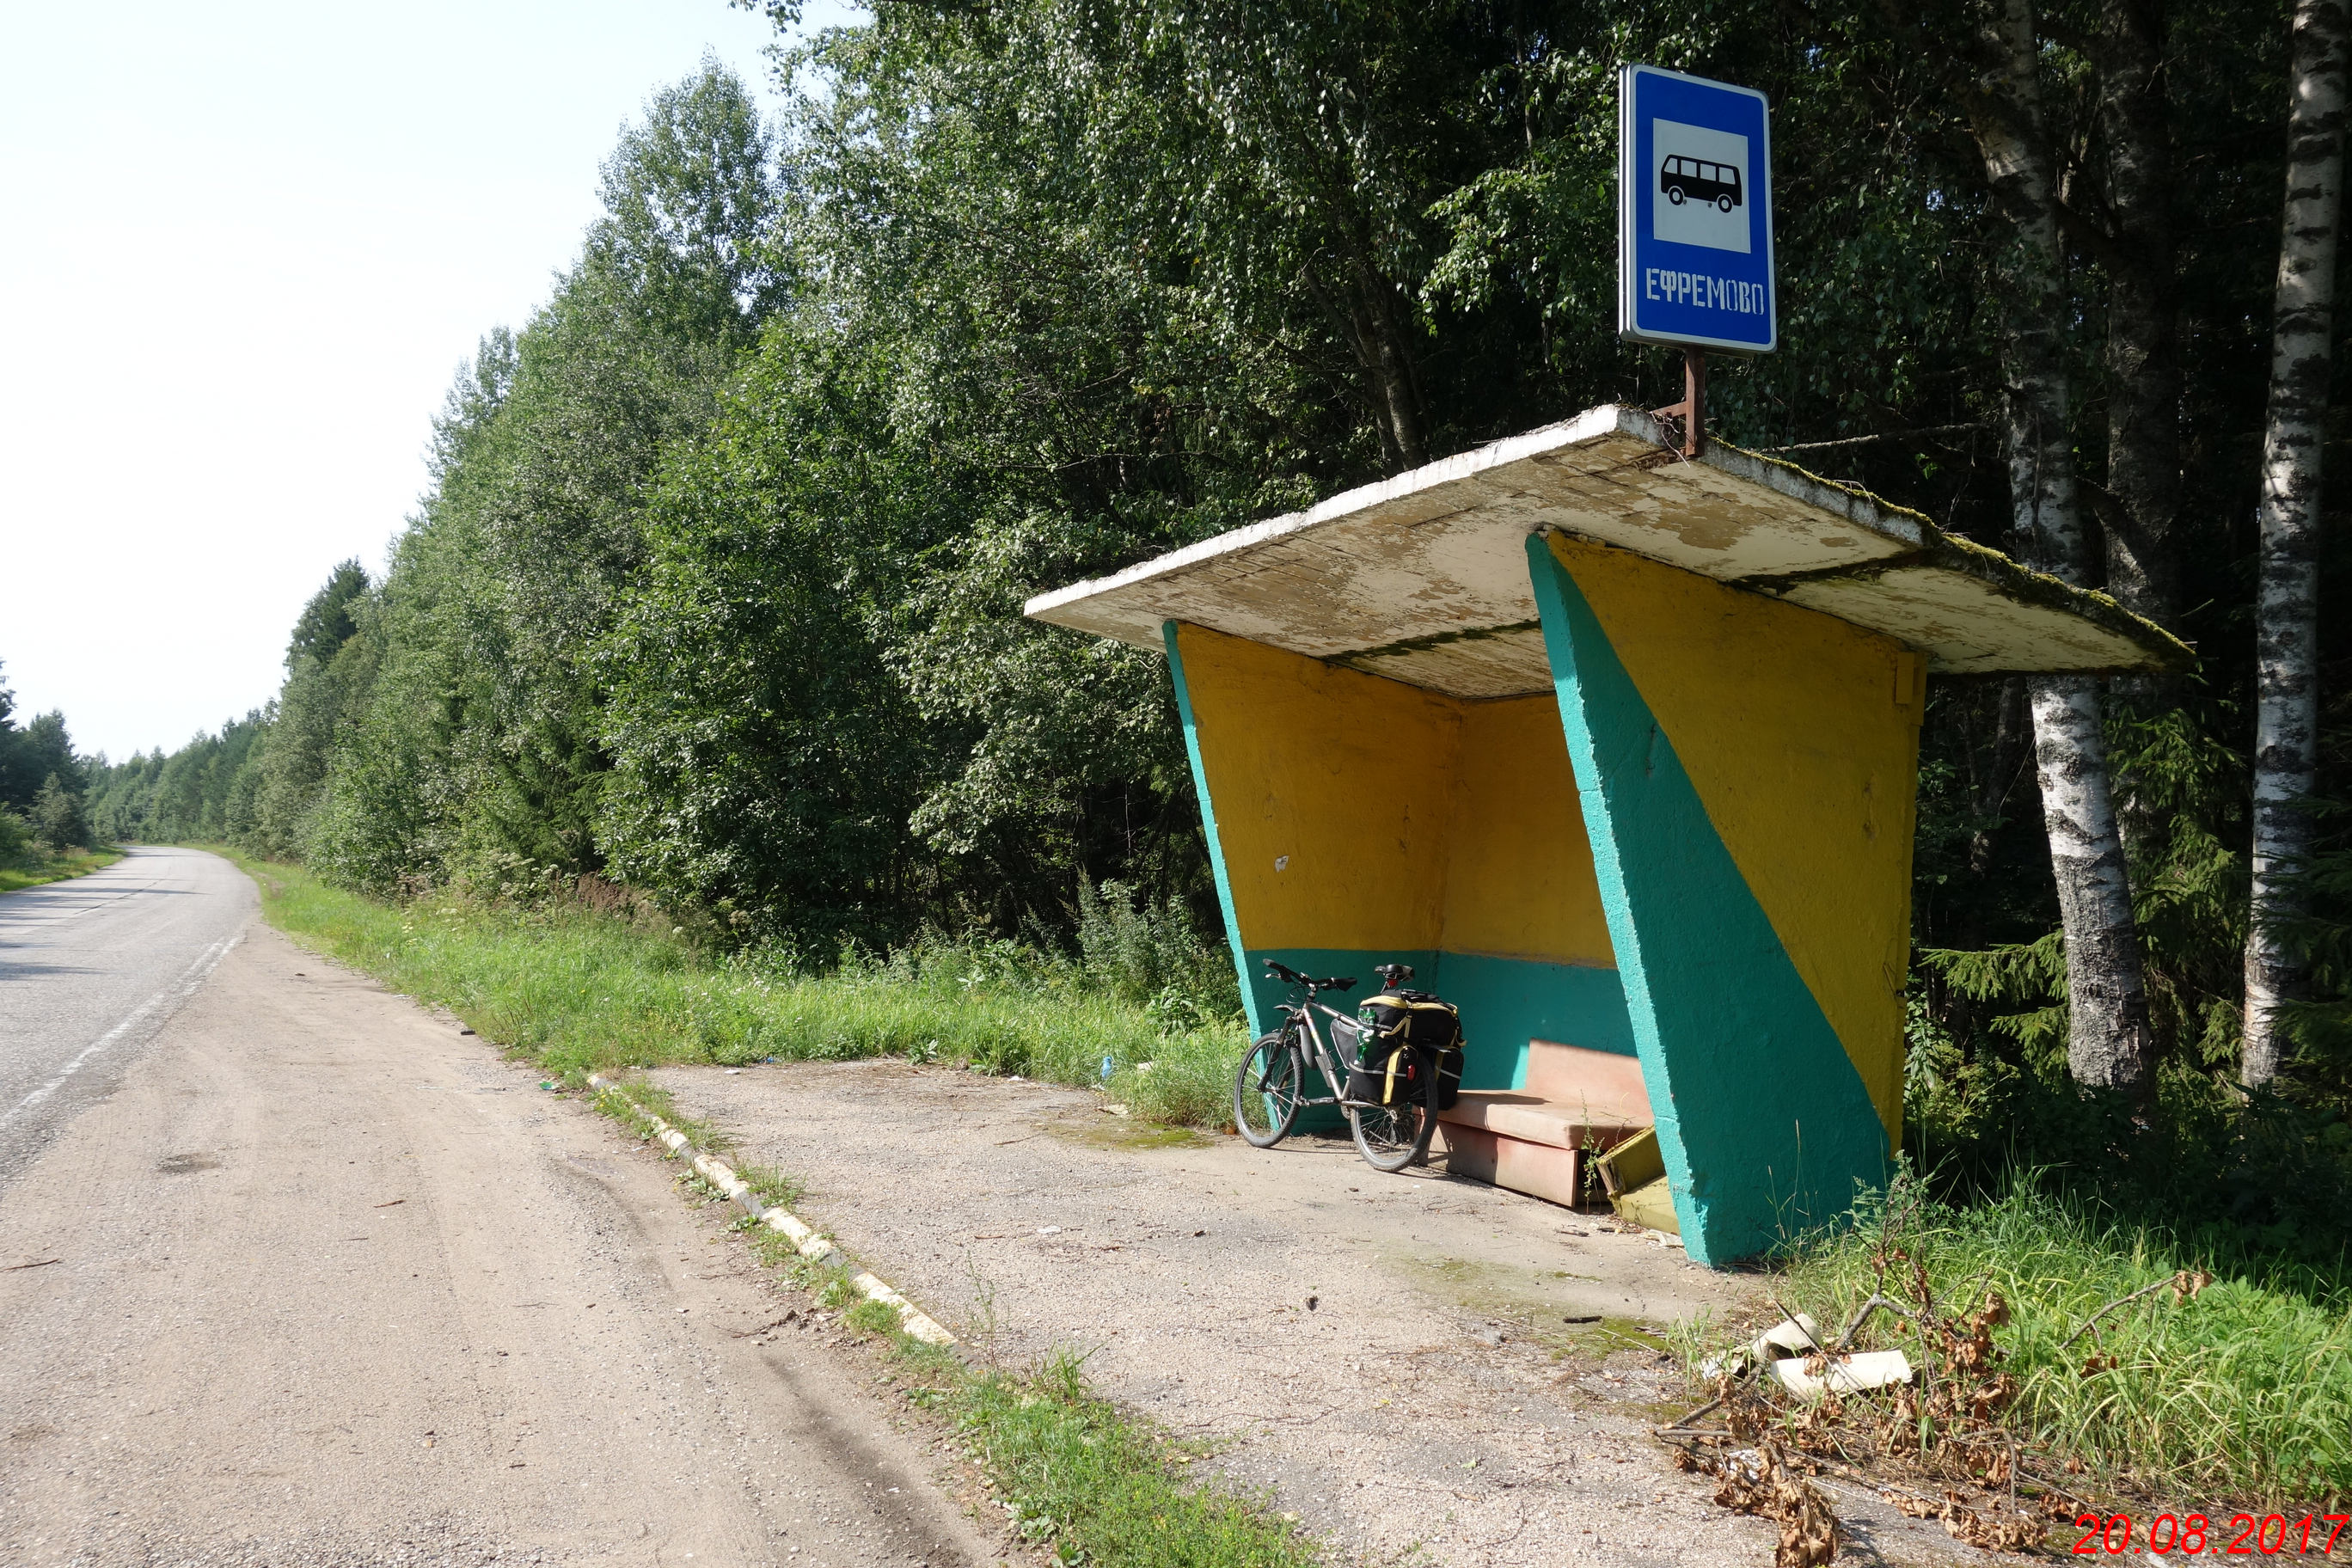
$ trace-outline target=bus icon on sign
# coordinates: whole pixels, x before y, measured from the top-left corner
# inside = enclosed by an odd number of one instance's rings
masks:
[[[1660,192],[1677,207],[1689,201],[1713,205],[1727,215],[1743,204],[1741,173],[1738,166],[1683,156],[1667,156],[1660,167]]]

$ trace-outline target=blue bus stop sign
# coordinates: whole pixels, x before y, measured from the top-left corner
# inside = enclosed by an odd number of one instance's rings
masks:
[[[1777,345],[1777,301],[1774,275],[1767,102],[1761,92],[1643,65],[1621,67],[1620,331],[1622,337],[1638,342],[1749,353],[1770,353]]]

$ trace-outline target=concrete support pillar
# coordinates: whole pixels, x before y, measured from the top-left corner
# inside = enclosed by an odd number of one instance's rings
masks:
[[[1528,563],[1601,893],[1684,1240],[1694,1259],[1715,1265],[1759,1253],[1846,1210],[1859,1183],[1882,1184],[1888,1173],[1890,1123],[1859,1068],[1893,1084],[1893,1116],[1899,1118],[1901,974],[1874,952],[1839,955],[1827,942],[1806,976],[1704,801],[1671,737],[1551,539],[1528,539]],[[1824,814],[1856,824],[1852,863],[1820,867],[1819,896],[1832,899],[1843,876],[1855,902],[1886,901],[1876,881],[1907,875],[1908,795],[1904,794],[1904,855],[1879,866],[1863,837],[1868,810],[1807,765],[1818,748],[1791,735],[1785,755],[1775,754],[1769,734],[1748,763],[1758,786],[1780,792],[1787,837],[1802,841]],[[1845,662],[1869,658],[1878,705],[1894,708],[1906,668],[1898,657],[1858,645]],[[1754,648],[1726,662],[1722,679],[1735,685],[1789,650],[1771,642],[1777,626],[1759,622]],[[1857,670],[1834,664],[1818,670],[1822,722],[1835,728]],[[1843,1041],[1814,991],[1855,992],[1858,1041]],[[1871,712],[1853,748],[1890,750],[1906,733],[1899,711],[1888,720]],[[1691,640],[1728,636],[1737,657],[1741,637],[1678,605],[1670,635]],[[1810,935],[1804,888],[1784,888],[1785,923]],[[1731,612],[1732,590],[1675,584],[1670,592],[1721,595]],[[1811,613],[1737,595],[1782,616]],[[1872,986],[1893,1013],[1868,1011]],[[1763,678],[1788,679],[1790,670],[1764,668]],[[1899,880],[1892,910],[1906,910]],[[1840,740],[1817,753],[1835,759]]]

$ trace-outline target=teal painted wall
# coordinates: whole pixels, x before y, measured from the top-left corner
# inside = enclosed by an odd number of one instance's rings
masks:
[[[1249,950],[1244,956],[1244,992],[1255,1036],[1270,1027],[1289,988],[1264,973],[1264,961],[1271,959],[1318,977],[1355,975],[1361,983],[1344,997],[1321,998],[1345,1013],[1379,989],[1374,964],[1401,962],[1415,968],[1414,987],[1434,992],[1460,1009],[1466,1041],[1464,1088],[1501,1090],[1523,1086],[1528,1040],[1540,1038],[1627,1055],[1636,1052],[1619,976],[1613,970],[1454,952],[1291,948]]]
[[[1696,1261],[1717,1265],[1761,1252],[1783,1237],[1831,1219],[1850,1205],[1856,1182],[1883,1183],[1889,1157],[1885,1130],[1859,1074],[1714,826],[1681,763],[1573,579],[1541,535],[1528,540],[1528,558],[1632,1033],[1643,1068],[1686,1248]]]
[[[1620,975],[1614,969],[1447,952],[1438,959],[1436,991],[1462,1009],[1465,1033],[1482,1063],[1494,1062],[1475,1084],[1465,1078],[1465,1087],[1484,1089],[1523,1088],[1528,1041],[1537,1038],[1629,1056],[1637,1052]]]
[[[1195,713],[1178,642],[1178,623],[1172,620],[1163,622],[1163,637],[1172,685],[1202,821],[1207,851],[1219,898],[1221,914],[1234,963],[1242,978],[1242,989],[1254,1038],[1266,1031],[1249,979],[1250,971],[1217,825],[1213,799],[1202,761]]]

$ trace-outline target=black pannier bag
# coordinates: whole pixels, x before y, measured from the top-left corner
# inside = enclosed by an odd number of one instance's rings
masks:
[[[1358,1020],[1371,1037],[1388,1044],[1412,1045],[1427,1050],[1441,1050],[1460,1046],[1462,1036],[1457,1008],[1429,992],[1398,988],[1367,999],[1359,1008]]]
[[[1378,1070],[1387,1089],[1389,1057],[1400,1047],[1410,1047],[1420,1063],[1433,1064],[1438,1079],[1438,1109],[1451,1110],[1458,1101],[1464,1066],[1463,1038],[1457,1008],[1428,992],[1398,988],[1367,999],[1359,1008],[1358,1018],[1365,1031],[1363,1049],[1365,1068],[1350,1071],[1349,1098],[1392,1105],[1395,1100],[1355,1093],[1360,1072]],[[1412,1099],[1421,1091],[1417,1076],[1412,1079]]]
[[[1442,1050],[1435,1058],[1435,1068],[1438,1078],[1438,1110],[1442,1111],[1453,1109],[1458,1103],[1465,1066],[1465,1050],[1457,1045]]]
[[[1424,1092],[1421,1077],[1427,1057],[1408,1047],[1368,1042],[1363,1059],[1348,1069],[1345,1099],[1351,1103],[1393,1107],[1421,1103]]]

